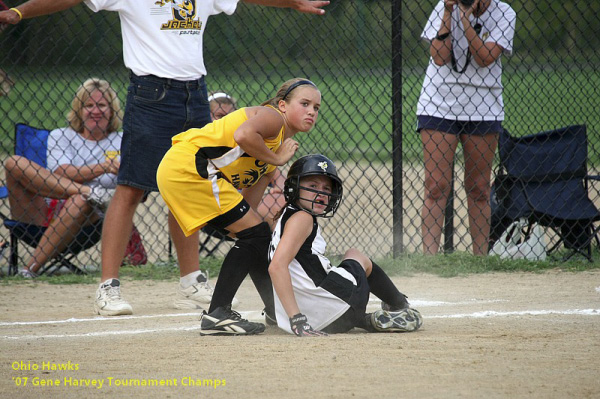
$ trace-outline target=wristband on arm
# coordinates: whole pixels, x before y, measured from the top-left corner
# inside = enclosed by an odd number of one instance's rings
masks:
[[[23,15],[21,11],[16,8],[10,8],[9,10],[13,11],[18,14],[20,22],[22,19],[23,21]]]

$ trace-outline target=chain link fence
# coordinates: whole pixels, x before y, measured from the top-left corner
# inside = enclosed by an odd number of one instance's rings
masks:
[[[255,105],[271,97],[283,81],[296,77],[306,77],[318,84],[323,96],[319,122],[311,132],[297,135],[300,146],[298,156],[320,151],[335,161],[345,185],[345,198],[335,218],[321,224],[333,255],[355,246],[374,257],[403,253],[423,253],[422,212],[425,195],[424,144],[416,131],[418,103],[430,57],[430,44],[420,37],[438,1],[408,2],[377,0],[333,1],[326,9],[326,16],[310,16],[286,9],[267,8],[241,3],[233,16],[219,15],[210,18],[204,40],[208,90],[225,92],[236,98],[239,106]],[[600,91],[600,3],[579,1],[553,1],[542,4],[523,0],[509,2],[516,15],[512,57],[501,56],[505,119],[502,125],[515,137],[569,125],[586,125],[591,169],[597,165]],[[109,81],[124,106],[129,74],[122,62],[122,45],[118,14],[109,12],[94,13],[82,5],[54,15],[27,20],[0,33],[0,149],[3,161],[14,153],[16,123],[51,130],[68,125],[66,117],[78,86],[91,76]],[[472,249],[464,175],[469,159],[459,143],[453,160],[452,201],[434,221],[445,232],[439,249],[468,251]],[[167,262],[173,255],[167,232],[166,207],[156,192],[138,210],[135,220],[150,262]],[[99,245],[78,254],[78,263],[99,265]],[[20,246],[21,266],[30,258],[31,247]],[[223,255],[231,244],[225,241],[214,254]],[[9,202],[2,203],[2,213],[10,215]],[[5,1],[9,8],[21,2]],[[495,155],[492,163],[496,169],[499,157]],[[6,228],[1,235],[8,240]],[[597,193],[589,193],[596,202]]]
[[[516,16],[512,56],[501,56],[505,119],[502,125],[512,136],[519,137],[572,125],[587,125],[587,130],[590,175],[597,164],[599,114],[596,110],[600,101],[598,36],[599,4],[579,1],[538,3],[530,1],[508,1]],[[483,191],[464,178],[469,175],[469,164],[475,163],[475,172],[481,172],[481,161],[487,152],[485,146],[473,148],[473,142],[458,144],[453,169],[451,151],[445,151],[450,144],[456,145],[454,139],[445,139],[441,142],[426,141],[440,139],[434,135],[422,140],[419,134],[415,134],[417,107],[426,75],[436,68],[427,69],[431,44],[420,38],[435,8],[443,16],[442,5],[437,2],[418,3],[403,2],[401,10],[393,16],[401,21],[402,86],[402,157],[404,208],[402,245],[406,251],[434,252],[438,244],[423,238],[429,231],[422,232],[423,204],[427,197],[423,185],[425,178],[423,147],[429,145],[429,151],[439,158],[428,166],[446,169],[433,176],[429,182],[429,199],[444,210],[438,209],[435,219],[431,217],[433,205],[429,207],[430,224],[443,231],[443,237],[439,242],[440,250],[471,251],[474,247],[469,230],[468,195],[465,185],[471,187],[476,197]],[[482,98],[478,89],[485,72],[478,68],[461,71],[465,64],[457,60],[456,66],[451,59],[446,65],[455,71],[444,77],[461,87],[467,100],[444,99],[446,91],[435,94],[452,104],[449,120],[454,113],[472,107],[485,108],[491,112],[493,103],[487,98]],[[483,30],[478,34],[483,39],[494,34],[498,42],[507,41],[508,37],[497,32],[501,25],[506,32],[511,21],[505,13],[493,13],[491,6],[487,15],[471,18],[471,23],[475,29],[483,24]],[[451,37],[442,41],[458,54],[466,52],[466,41],[459,42]],[[485,235],[486,227],[480,219],[470,229]],[[500,161],[497,154],[493,163],[492,179],[498,170]],[[591,184],[589,194],[591,199],[598,204],[598,195]],[[453,36],[460,37],[460,30],[455,21]],[[565,202],[555,206],[564,208],[573,207],[570,203]],[[449,183],[440,178],[440,173],[452,179]],[[449,194],[447,207],[440,200]],[[548,229],[549,241],[557,241]],[[441,76],[429,75],[431,82]],[[440,29],[432,35],[448,31]],[[491,80],[498,87],[499,79]],[[426,116],[436,113],[423,112]],[[440,67],[437,73],[445,73]],[[474,114],[472,120],[479,120]],[[538,173],[545,172],[538,167]],[[546,198],[548,203],[554,198]]]

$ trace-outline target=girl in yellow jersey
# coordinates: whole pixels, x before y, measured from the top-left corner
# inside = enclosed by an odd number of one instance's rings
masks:
[[[264,324],[246,321],[229,307],[245,276],[249,273],[265,304],[267,317],[274,316],[272,284],[269,277],[267,256],[271,233],[269,226],[255,211],[277,166],[286,164],[296,152],[298,145],[292,138],[297,132],[308,132],[316,122],[321,102],[321,94],[315,84],[306,79],[296,78],[284,83],[274,97],[259,106],[243,108],[211,123],[200,129],[191,129],[173,137],[173,145],[163,158],[157,172],[157,179],[159,191],[185,234],[190,235],[207,224],[215,228],[228,230],[236,236],[237,241],[224,260],[208,313],[203,315],[201,322],[201,335],[243,335],[264,332]]]

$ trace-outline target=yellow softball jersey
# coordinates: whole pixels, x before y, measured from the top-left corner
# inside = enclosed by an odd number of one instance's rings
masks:
[[[276,169],[276,166],[265,163],[254,158],[245,153],[234,140],[234,133],[241,124],[248,120],[245,108],[241,108],[211,123],[200,129],[194,128],[179,134],[172,138],[173,145],[182,142],[186,142],[194,145],[199,148],[196,157],[196,168],[201,177],[210,179],[214,176],[223,177],[238,189],[246,188],[252,186],[264,175]],[[265,140],[266,146],[275,153],[282,143],[284,135],[283,126],[276,138]]]
[[[186,236],[190,235],[214,218],[227,213],[244,200],[238,189],[252,186],[264,175],[274,170],[275,166],[261,162],[247,155],[236,143],[233,136],[238,127],[248,119],[244,108],[240,109],[200,129],[192,129],[172,137],[173,145],[165,155],[157,170],[157,182],[160,193]],[[283,126],[276,138],[265,141],[266,146],[275,152],[280,146],[284,137]]]

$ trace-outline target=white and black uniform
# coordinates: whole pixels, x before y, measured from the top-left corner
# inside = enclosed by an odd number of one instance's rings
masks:
[[[369,297],[369,288],[365,271],[358,262],[351,260],[345,260],[339,267],[333,266],[325,255],[326,243],[322,236],[316,217],[313,215],[313,230],[301,247],[296,256],[290,264],[289,269],[295,298],[301,313],[307,316],[308,321],[312,327],[318,330],[323,330],[348,312],[349,319],[364,317],[365,312]],[[271,244],[269,250],[269,261],[273,256],[284,231],[286,222],[294,213],[303,211],[292,205],[288,205],[279,219],[273,232]],[[274,291],[274,299],[277,323],[280,328],[292,334],[289,318],[278,297]],[[352,323],[344,330],[348,330],[358,324]]]

